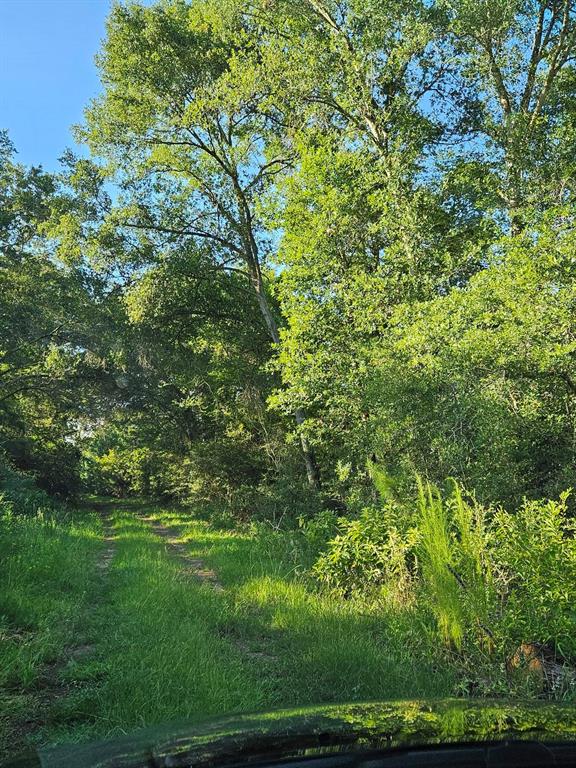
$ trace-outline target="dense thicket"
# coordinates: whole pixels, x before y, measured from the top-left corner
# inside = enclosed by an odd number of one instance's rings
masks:
[[[541,525],[555,540],[550,578],[563,595],[558,562],[565,561],[572,498],[550,508],[534,500],[557,497],[573,484],[576,445],[575,102],[576,9],[572,0],[219,0],[166,0],[113,6],[99,62],[103,88],[77,132],[93,154],[91,161],[68,157],[59,178],[15,165],[7,139],[1,144],[1,447],[18,467],[33,470],[44,488],[72,492],[81,478],[87,491],[209,501],[240,519],[309,520],[308,538],[324,542],[340,530],[316,568],[327,584],[351,591],[347,545],[368,538],[363,584],[387,551],[406,584],[417,577],[453,603],[437,615],[449,643],[460,645],[466,619],[460,607],[458,566],[446,561],[440,577],[416,543],[431,520],[418,517],[417,477],[442,485],[449,476],[476,496],[457,521],[438,545],[450,560],[448,540],[462,541],[462,519],[478,526],[477,508],[491,520],[472,557],[492,562],[503,584],[484,583],[484,613],[509,600],[504,583],[520,565],[490,542]],[[507,643],[525,641],[528,624],[544,643],[564,645],[569,609],[557,602],[558,615],[541,631],[522,614],[498,619]],[[500,642],[491,627],[475,635],[479,648]],[[375,514],[384,520],[384,532],[370,522]],[[337,510],[346,519],[338,524],[327,510]]]

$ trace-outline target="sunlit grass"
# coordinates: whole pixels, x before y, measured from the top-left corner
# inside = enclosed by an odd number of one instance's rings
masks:
[[[114,528],[117,538],[117,552],[111,567],[109,600],[102,620],[107,630],[98,646],[98,653],[106,662],[106,675],[95,701],[99,731],[109,733],[178,718],[198,718],[221,712],[242,710],[262,706],[264,699],[257,675],[244,660],[238,648],[224,638],[218,637],[216,630],[226,609],[223,596],[189,576],[183,576],[181,565],[167,552],[165,543],[152,533],[150,526],[127,513],[119,512],[114,516]]]
[[[439,654],[434,659],[430,655],[430,647],[422,636],[417,616],[411,610],[382,612],[381,606],[373,610],[362,601],[337,599],[327,594],[321,594],[295,572],[293,563],[287,556],[281,540],[265,539],[246,533],[215,530],[206,522],[181,512],[157,512],[158,519],[180,531],[190,553],[215,570],[226,590],[227,612],[223,619],[225,629],[250,650],[262,656],[261,662],[267,675],[267,706],[296,706],[310,703],[448,695],[454,688],[454,674]]]
[[[198,721],[213,715],[328,702],[439,696],[453,690],[451,671],[426,654],[415,617],[408,612],[384,615],[359,601],[341,600],[318,592],[296,572],[279,539],[260,537],[255,532],[219,530],[191,513],[140,506],[107,504],[114,541],[103,544],[101,523],[94,514],[64,521],[18,520],[9,532],[17,548],[3,567],[8,586],[1,597],[5,624],[25,634],[25,640],[0,639],[3,684],[11,696],[5,730],[34,711],[36,696],[52,696],[43,689],[47,665],[61,690],[25,739],[46,743],[77,741],[118,735],[138,728],[182,719]],[[138,512],[153,517],[178,533],[189,557],[197,558],[216,572],[222,591],[198,580],[165,539],[158,536]],[[97,567],[98,555],[112,545],[115,553],[107,568]],[[90,645],[87,653],[75,657],[69,650],[82,642]]]

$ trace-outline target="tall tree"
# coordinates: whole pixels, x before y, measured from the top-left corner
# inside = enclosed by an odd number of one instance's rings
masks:
[[[574,173],[569,146],[573,146],[574,118],[574,57],[576,45],[576,4],[571,0],[542,0],[506,2],[499,0],[447,0],[443,5],[448,15],[448,30],[459,65],[459,77],[471,87],[476,103],[475,138],[477,156],[482,158],[483,169],[496,197],[495,203],[505,209],[512,234],[518,234],[524,227],[526,210],[531,207],[553,206],[564,202],[573,191]]]
[[[96,285],[82,267],[65,265],[58,259],[55,243],[47,234],[54,207],[64,210],[66,197],[56,177],[36,167],[26,168],[15,161],[13,148],[4,134],[0,147],[0,451],[7,452],[20,468],[30,469],[37,473],[40,484],[48,489],[65,493],[74,489],[77,483],[74,473],[79,454],[74,442],[77,425],[91,388],[100,377],[100,366],[93,343],[96,329],[90,329],[103,319],[95,300]]]
[[[146,250],[149,264],[186,249],[188,241],[204,244],[212,273],[236,273],[244,276],[257,302],[272,343],[279,344],[278,317],[266,286],[266,271],[273,249],[275,233],[267,228],[261,202],[277,176],[291,164],[291,155],[284,143],[276,137],[274,119],[266,113],[266,96],[260,85],[261,69],[253,41],[234,7],[212,3],[188,4],[177,0],[152,7],[133,5],[115,7],[108,22],[108,36],[99,60],[105,93],[88,111],[85,137],[95,153],[106,157],[125,191],[124,204],[113,213],[115,224],[137,233],[154,248]],[[305,435],[300,435],[309,483],[316,486],[318,477],[314,458]],[[298,425],[304,421],[303,411],[296,409],[294,414]]]

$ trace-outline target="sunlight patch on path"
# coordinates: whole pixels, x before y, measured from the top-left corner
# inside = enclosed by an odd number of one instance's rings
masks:
[[[224,588],[218,579],[216,572],[207,566],[201,558],[189,556],[186,544],[182,542],[180,532],[175,528],[165,525],[152,516],[141,516],[143,521],[149,524],[154,533],[163,539],[167,545],[169,551],[178,559],[182,566],[181,572],[184,577],[193,577],[208,585],[217,592],[224,592]],[[235,637],[231,634],[224,633],[233,644],[240,650],[244,657],[260,663],[273,663],[277,661],[276,656],[261,649],[255,650],[250,647],[250,641]]]
[[[186,545],[181,542],[180,537],[180,533],[175,529],[166,526],[159,522],[153,517],[148,516],[140,518],[150,525],[154,533],[164,540],[170,552],[177,557],[184,567],[182,570],[183,575],[195,577],[203,583],[207,584],[216,591],[223,591],[223,586],[219,581],[215,571],[207,567],[202,559],[190,556],[188,553]]]

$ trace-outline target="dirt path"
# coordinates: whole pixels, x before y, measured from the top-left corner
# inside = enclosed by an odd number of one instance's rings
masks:
[[[179,531],[163,524],[153,517],[146,517],[144,516],[140,519],[149,524],[155,534],[162,538],[166,544],[168,549],[180,562],[183,566],[182,573],[196,578],[203,583],[207,584],[217,591],[223,591],[223,586],[219,581],[215,571],[207,567],[202,559],[193,557],[188,554],[187,547],[181,540],[181,535]]]
[[[176,529],[159,522],[156,518],[142,515],[141,519],[151,527],[154,533],[163,539],[167,546],[168,551],[182,564],[182,574],[187,577],[191,576],[203,583],[208,585],[217,592],[224,592],[224,588],[218,579],[216,572],[212,569],[206,566],[205,562],[200,558],[190,556],[186,545],[181,541],[181,533]],[[250,647],[250,643],[240,638],[227,634],[228,638],[242,653],[245,657],[254,661],[269,663],[273,663],[277,660],[276,656],[261,649],[255,650]]]
[[[71,692],[69,684],[61,680],[61,676],[70,664],[92,656],[95,652],[95,643],[79,640],[79,642],[67,646],[61,659],[47,666],[42,679],[43,685],[41,696],[46,713],[46,717],[50,718],[50,709],[54,703],[63,699]],[[95,597],[96,601],[101,599],[106,587],[110,567],[115,554],[115,537],[109,513],[105,509],[97,508],[102,524],[104,548],[100,552],[96,564],[96,568],[100,578],[100,582],[97,594]],[[87,616],[94,609],[94,599],[86,605],[83,613]],[[82,617],[77,617],[78,627],[82,622]]]
[[[24,751],[28,744],[72,740],[77,731],[95,738],[107,733],[107,727],[133,728],[144,719],[189,717],[212,712],[255,708],[269,698],[274,702],[274,681],[278,658],[270,646],[267,634],[244,629],[237,624],[235,588],[225,589],[212,562],[210,546],[194,538],[194,526],[157,516],[151,508],[102,502],[91,506],[89,535],[81,538],[90,544],[74,562],[73,576],[86,576],[86,590],[79,593],[74,612],[63,613],[62,643],[39,667],[32,686],[20,695],[9,691],[9,699],[0,699],[0,705],[9,705],[11,710],[0,714],[0,757]],[[71,536],[64,527],[61,539]]]
[[[104,535],[102,540],[105,542],[105,546],[101,554],[97,564],[98,569],[103,573],[107,573],[115,554],[115,537],[109,513],[104,509],[100,508],[98,511],[101,517]]]

